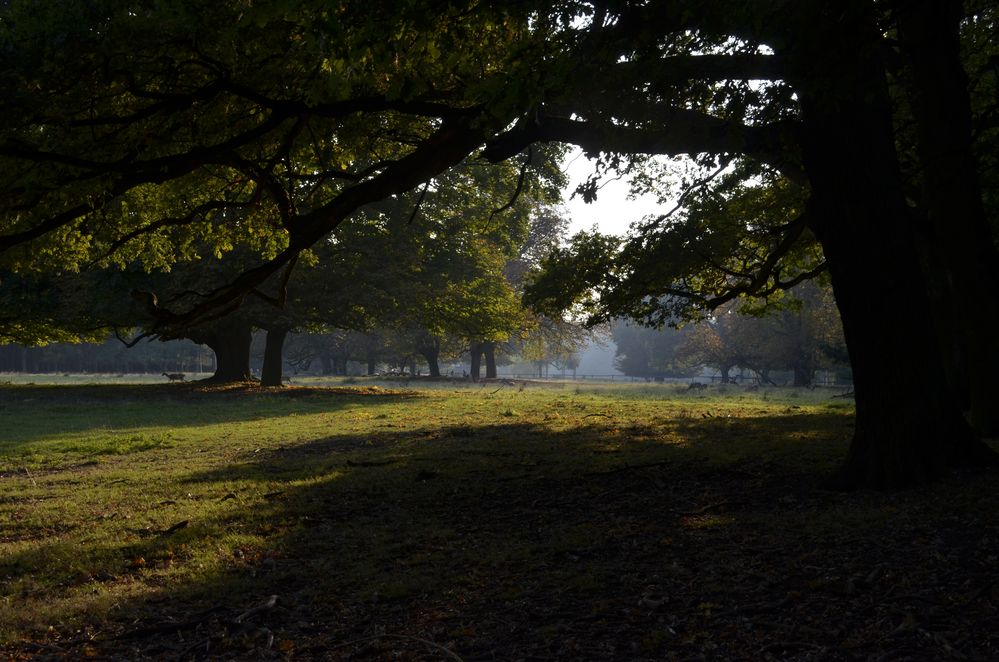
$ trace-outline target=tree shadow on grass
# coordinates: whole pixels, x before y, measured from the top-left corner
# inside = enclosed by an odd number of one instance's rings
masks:
[[[105,656],[333,659],[659,659],[667,657],[853,659],[887,654],[934,657],[950,649],[983,655],[995,649],[996,595],[981,593],[975,579],[989,572],[988,543],[999,532],[994,474],[945,482],[929,491],[889,495],[823,493],[815,487],[826,457],[845,453],[848,428],[843,416],[805,414],[731,421],[675,419],[622,429],[600,423],[566,429],[520,424],[337,436],[246,456],[229,467],[190,475],[190,486],[244,485],[217,519],[147,536],[118,550],[120,564],[143,557],[141,567],[120,567],[114,580],[146,587],[92,627],[93,638],[48,643]],[[217,567],[194,583],[158,589],[168,565],[194,561],[177,557],[180,549],[218,549]],[[2,574],[39,562],[26,556],[2,561]],[[923,636],[952,626],[959,618],[964,639]]]
[[[0,444],[0,459],[19,456],[30,449],[33,443],[55,436],[62,437],[111,430],[140,430],[144,428],[179,430],[217,424],[232,423],[305,413],[333,412],[358,404],[374,407],[421,396],[414,392],[392,390],[369,386],[329,388],[282,388],[262,389],[253,383],[223,386],[194,382],[182,384],[50,386],[0,386],[0,410],[9,425]],[[139,439],[127,446],[134,451],[148,450],[151,446]]]

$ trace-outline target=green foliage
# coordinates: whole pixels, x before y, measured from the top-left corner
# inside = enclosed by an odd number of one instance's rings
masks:
[[[625,240],[586,233],[576,236],[570,246],[550,256],[528,290],[528,299],[548,312],[580,306],[594,324],[626,316],[655,327],[700,318],[713,308],[737,297],[756,297],[761,306],[780,299],[783,292],[804,278],[813,277],[824,269],[821,251],[803,224],[804,191],[772,171],[747,162],[726,166],[687,192],[684,206],[675,208],[671,214],[645,220]]]
[[[532,306],[551,316],[559,316],[577,306],[595,322],[601,305],[601,295],[610,292],[619,279],[615,267],[617,255],[621,242],[619,238],[600,234],[596,232],[581,232],[571,237],[568,246],[556,248],[541,263],[541,274],[530,281],[525,289],[525,298]]]
[[[226,256],[237,248],[265,263],[235,289],[218,288],[192,315],[194,320],[243,296],[367,203],[376,203],[418,187],[475,150],[476,123],[506,122],[536,94],[526,72],[534,66],[526,54],[538,46],[523,9],[454,4],[431,9],[423,3],[343,3],[334,8],[280,0],[253,3],[188,1],[138,9],[112,2],[70,3],[41,12],[24,2],[5,3],[0,19],[6,89],[17,90],[0,104],[0,170],[5,207],[0,220],[0,267],[21,273],[109,266],[168,271],[178,264]],[[465,167],[464,174],[432,185],[454,208],[494,205],[495,196],[479,196],[480,175]],[[538,148],[530,194],[540,200],[555,194],[561,175],[555,166],[559,148]],[[441,157],[444,151],[429,147],[444,121],[460,124],[465,153]],[[479,109],[485,100],[496,101],[487,114]],[[523,81],[517,91],[507,85],[511,78]]]
[[[650,329],[620,321],[613,325],[613,340],[615,344],[615,366],[628,376],[649,377],[686,377],[695,373],[697,364],[686,359],[679,350],[685,339],[696,326],[686,326],[679,330],[670,328],[664,329]]]

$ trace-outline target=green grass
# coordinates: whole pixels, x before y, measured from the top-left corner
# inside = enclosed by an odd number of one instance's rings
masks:
[[[483,633],[485,626],[461,622],[459,604],[467,611],[533,601],[547,592],[580,599],[622,582],[618,549],[632,539],[665,551],[750,527],[765,536],[789,529],[806,538],[848,527],[880,531],[891,517],[875,499],[842,501],[813,496],[814,485],[846,452],[853,410],[830,392],[781,390],[695,393],[667,385],[430,385],[415,390],[357,379],[344,389],[199,390],[189,385],[0,386],[0,412],[5,430],[0,443],[0,643],[14,650],[120,653],[118,635],[141,623],[177,620],[220,604],[238,612],[272,593],[281,596],[287,625],[275,626],[283,650],[302,650],[308,629],[296,625],[319,614],[337,625],[323,635],[342,641],[362,633],[374,614],[421,607],[407,622],[438,612],[454,631]]]

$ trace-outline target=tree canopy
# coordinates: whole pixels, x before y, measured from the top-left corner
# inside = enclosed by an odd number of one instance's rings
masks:
[[[70,2],[43,7],[21,0],[0,9],[0,73],[6,93],[0,103],[0,268],[16,273],[61,271],[134,262],[157,268],[243,245],[259,260],[186,306],[170,306],[148,292],[140,295],[160,330],[193,325],[237,304],[269,278],[292,267],[303,252],[366,208],[412,191],[432,191],[445,172],[471,157],[538,168],[552,145],[570,143],[599,158],[602,169],[632,175],[639,186],[659,188],[656,157],[690,156],[703,171],[682,184],[683,210],[652,219],[624,244],[599,236],[580,237],[535,285],[535,299],[562,309],[582,297],[593,313],[623,313],[654,323],[740,297],[773,295],[824,270],[831,278],[854,370],[857,400],[856,437],[838,483],[887,487],[926,482],[950,466],[995,462],[995,456],[964,421],[962,399],[978,432],[995,431],[999,342],[994,335],[999,269],[993,230],[993,177],[980,176],[976,158],[994,120],[992,46],[995,7],[944,0],[823,2],[819,0],[598,2],[448,3],[347,2],[329,5],[290,0],[169,3]],[[593,179],[579,189],[584,198],[598,194]],[[917,351],[929,352],[918,368],[906,362]],[[895,131],[908,117],[911,131]]]

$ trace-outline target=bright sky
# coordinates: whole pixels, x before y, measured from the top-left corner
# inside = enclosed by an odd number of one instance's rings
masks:
[[[566,205],[570,219],[570,235],[583,230],[589,230],[596,224],[602,233],[622,235],[626,233],[630,224],[652,213],[664,213],[669,210],[659,205],[654,196],[647,195],[635,200],[628,199],[629,187],[625,180],[605,181],[604,186],[599,189],[596,202],[585,204],[580,197],[567,201]],[[570,180],[564,197],[568,198],[579,184],[585,181],[593,171],[593,163],[582,154],[581,150],[575,150],[566,159],[566,171]]]

